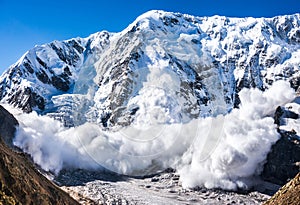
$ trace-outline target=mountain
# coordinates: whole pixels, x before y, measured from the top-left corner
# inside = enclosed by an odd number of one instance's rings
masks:
[[[0,98],[2,103],[8,103],[20,108],[25,112],[37,111],[63,121],[66,126],[80,125],[87,121],[97,123],[106,128],[116,128],[126,126],[130,124],[161,123],[187,122],[195,118],[228,113],[235,107],[239,106],[239,91],[243,88],[258,88],[262,90],[268,89],[273,82],[282,79],[288,81],[294,89],[299,91],[300,79],[299,67],[300,63],[300,14],[288,15],[271,18],[229,18],[221,16],[203,17],[197,17],[184,14],[153,10],[143,14],[125,29],[118,33],[111,33],[104,31],[93,34],[86,38],[75,38],[64,41],[56,41],[43,45],[36,46],[24,54],[19,61],[8,68],[0,78]]]

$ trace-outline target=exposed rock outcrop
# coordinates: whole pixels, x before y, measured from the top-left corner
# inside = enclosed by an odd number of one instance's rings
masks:
[[[290,104],[288,109],[282,106],[278,107],[276,110],[274,118],[275,122],[278,126],[278,132],[280,133],[281,137],[272,147],[267,157],[267,162],[264,167],[262,174],[263,179],[271,182],[276,184],[283,185],[296,176],[296,174],[300,172],[300,141],[299,134],[293,129],[287,131],[285,127],[280,127],[288,125],[288,120],[298,120],[299,116],[298,111],[293,110]],[[293,107],[297,106],[294,103]]]
[[[18,122],[13,115],[8,112],[4,107],[0,105],[0,133],[2,137],[2,139],[9,147],[13,146],[12,144],[12,140],[16,130],[16,126],[18,125]]]
[[[285,185],[273,196],[266,202],[265,201],[264,205],[299,205],[300,203],[300,173],[298,173],[295,177],[295,178],[290,181]]]
[[[264,179],[280,185],[284,185],[288,181],[294,177],[300,170],[300,141],[296,139],[289,139],[294,133],[285,132],[281,134],[281,138],[273,146],[270,152],[267,157],[267,162],[264,167],[262,174],[262,176]]]
[[[24,154],[15,152],[9,148],[0,139],[0,186],[0,203],[5,204],[28,204],[39,205],[46,204],[44,205],[55,204],[79,204],[67,194],[51,182],[45,177],[37,171],[31,161]]]

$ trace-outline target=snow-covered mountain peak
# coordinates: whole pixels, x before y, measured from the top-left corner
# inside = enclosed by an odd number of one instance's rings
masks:
[[[106,31],[98,32],[85,38],[75,38],[64,41],[54,41],[48,44],[37,46],[30,50],[15,64],[1,76],[0,96],[3,102],[8,102],[17,106],[28,112],[34,110],[64,119],[68,116],[76,113],[80,122],[92,121],[108,127],[118,125],[123,126],[134,122],[143,111],[157,105],[142,101],[146,98],[150,99],[151,93],[164,93],[166,98],[157,104],[167,113],[176,110],[181,113],[179,118],[175,115],[167,115],[170,121],[184,121],[201,116],[208,116],[227,113],[239,104],[238,92],[243,88],[256,87],[262,90],[267,89],[274,81],[282,79],[288,80],[296,90],[299,86],[299,53],[300,31],[299,14],[282,16],[271,18],[231,18],[222,16],[198,17],[184,14],[153,10],[141,15],[125,29],[118,33],[110,33]],[[73,125],[74,121],[65,124]],[[79,108],[78,105],[87,105]],[[63,121],[73,121],[69,119]]]

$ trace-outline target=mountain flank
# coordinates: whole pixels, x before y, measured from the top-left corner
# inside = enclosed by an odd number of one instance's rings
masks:
[[[51,182],[35,168],[31,160],[25,154],[13,150],[7,146],[5,142],[11,140],[15,131],[15,125],[18,124],[16,119],[1,106],[0,107],[0,157],[0,204],[10,205],[11,204],[34,204],[38,205],[61,204],[79,204],[76,201],[58,187]]]

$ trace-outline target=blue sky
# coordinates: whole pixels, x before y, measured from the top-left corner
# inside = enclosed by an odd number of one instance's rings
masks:
[[[197,0],[114,0],[107,0],[103,1],[99,0],[48,0],[44,1],[40,0],[0,0],[0,74],[10,65],[14,63],[28,50],[38,44],[42,44],[50,42],[54,40],[63,40],[78,36],[85,37],[98,31],[105,30],[116,32],[122,30],[140,15],[148,10],[157,9],[191,14],[198,16],[206,16],[219,15],[231,17],[244,17],[248,16],[257,17],[272,17],[278,15],[300,13],[300,5],[299,0],[213,0],[209,1]]]

